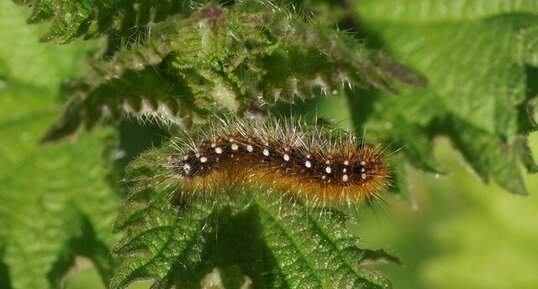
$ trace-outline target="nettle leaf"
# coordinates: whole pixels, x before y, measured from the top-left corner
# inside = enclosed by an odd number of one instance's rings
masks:
[[[128,175],[132,187],[131,194],[115,225],[115,231],[125,231],[125,237],[115,248],[116,253],[126,257],[112,281],[112,288],[124,288],[136,280],[154,279],[153,288],[170,288],[175,285],[185,288],[196,288],[205,277],[216,269],[230,276],[238,276],[227,280],[235,284],[251,284],[255,288],[387,288],[391,285],[384,277],[368,269],[368,264],[387,261],[391,262],[398,261],[383,251],[362,250],[357,247],[358,239],[350,234],[345,227],[346,215],[337,211],[307,208],[299,203],[272,197],[265,192],[258,192],[254,190],[228,193],[236,196],[226,200],[208,200],[203,198],[187,201],[180,199],[181,189],[176,180],[166,179],[168,173],[166,153],[160,150],[151,150],[130,165]]]
[[[50,28],[39,40],[44,41],[53,41],[61,43],[67,43],[79,37],[91,38],[98,37],[104,34],[111,34],[128,36],[137,32],[137,28],[143,27],[150,23],[162,21],[172,15],[188,15],[192,10],[192,6],[195,6],[196,1],[164,0],[105,0],[58,1],[50,0],[14,0],[17,4],[33,6],[33,11],[28,20],[29,23],[51,22]]]
[[[0,24],[2,28],[0,54],[0,185],[0,288],[59,288],[66,274],[76,269],[74,265],[81,260],[90,260],[85,264],[93,264],[106,283],[112,274],[114,262],[110,254],[110,249],[115,240],[110,233],[112,222],[118,208],[118,199],[113,189],[112,176],[106,168],[112,158],[112,146],[116,144],[115,138],[111,131],[101,131],[91,136],[81,134],[68,142],[45,146],[39,145],[40,137],[61,110],[63,104],[58,101],[58,88],[64,78],[75,76],[83,66],[83,60],[88,51],[80,46],[62,47],[47,45],[36,45],[38,35],[42,32],[25,24],[26,12],[14,9],[11,3],[2,0],[0,4]]]
[[[312,97],[318,90],[327,95],[339,94],[345,86],[372,86],[389,91],[396,91],[393,82],[398,81],[419,86],[427,84],[421,76],[389,59],[379,52],[367,49],[351,36],[337,30],[306,21],[298,15],[265,1],[242,1],[227,8],[219,6],[207,6],[185,19],[173,19],[152,26],[146,40],[117,52],[108,62],[94,62],[94,70],[91,75],[72,84],[69,94],[74,95],[61,120],[52,127],[45,139],[54,140],[73,133],[83,122],[90,129],[105,117],[116,122],[127,113],[138,116],[149,116],[168,123],[188,124],[194,120],[203,118],[212,112],[224,108],[243,114],[262,109],[279,101],[293,102],[298,98],[302,99]]]
[[[529,172],[536,172],[537,168],[527,147],[526,135],[538,128],[532,117],[534,110],[530,101],[537,96],[537,60],[538,19],[535,15],[538,11],[534,1],[477,1],[475,7],[465,1],[452,1],[441,8],[426,1],[362,1],[358,7],[365,35],[371,43],[387,49],[395,57],[428,76],[431,85],[425,89],[406,88],[400,97],[392,97],[375,92],[367,96],[350,98],[355,122],[368,128],[370,136],[390,142],[402,148],[405,155],[418,168],[437,173],[443,171],[432,156],[432,139],[439,134],[447,136],[483,181],[493,179],[508,191],[522,195],[527,194],[516,160],[521,160]]]

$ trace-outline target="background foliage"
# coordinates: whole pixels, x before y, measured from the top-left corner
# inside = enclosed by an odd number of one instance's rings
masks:
[[[317,114],[361,131],[366,127],[368,139],[403,148],[396,158],[399,195],[407,199],[406,175],[411,175],[412,206],[390,201],[390,213],[361,212],[358,223],[349,225],[362,238],[361,247],[386,250],[402,258],[404,266],[381,266],[398,288],[457,288],[465,285],[475,288],[533,288],[538,282],[531,269],[535,267],[538,236],[532,222],[537,213],[536,197],[520,198],[501,193],[499,187],[483,185],[456,160],[463,159],[484,182],[493,179],[504,189],[521,195],[538,190],[536,176],[529,175],[526,188],[518,161],[531,173],[537,170],[526,142],[527,134],[537,129],[532,117],[536,113],[528,101],[536,97],[537,5],[532,1],[361,1],[355,8],[317,1],[301,1],[305,14],[313,12],[321,24],[311,27],[309,20],[272,7],[238,6],[229,8],[230,20],[223,32],[242,32],[231,42],[209,33],[221,13],[190,2],[136,1],[134,6],[122,1],[37,1],[31,11],[4,0],[0,4],[0,199],[0,288],[45,288],[66,283],[69,287],[100,286],[99,276],[109,281],[117,264],[109,255],[118,238],[110,233],[124,193],[118,184],[123,166],[162,133],[155,128],[122,121],[117,130],[102,128],[89,134],[84,132],[58,143],[41,146],[39,140],[50,126],[49,139],[70,135],[83,121],[88,128],[100,123],[101,113],[92,109],[105,103],[112,113],[112,120],[120,121],[119,99],[131,102],[131,107],[154,116],[164,104],[168,121],[202,118],[213,105],[223,105],[238,110],[251,108],[252,96],[261,92],[266,98],[253,104],[262,108],[278,99],[294,102],[294,91],[304,98],[315,85],[333,96],[300,103],[292,109],[305,114]],[[370,47],[386,50],[393,58],[421,72],[430,81],[427,89],[398,85],[394,80],[423,85],[422,79],[358,42],[347,43],[348,35],[338,34],[336,51],[319,44],[331,39],[333,30],[325,27],[337,16],[341,27],[357,29]],[[342,78],[317,80],[318,73],[328,76],[335,73],[327,67],[360,72],[348,80],[357,86],[372,85],[378,89],[341,87]],[[275,62],[297,67],[298,59],[310,59],[314,65],[295,71],[270,71]],[[142,28],[131,27],[165,19],[169,15],[180,15],[180,19],[154,26],[153,38]],[[282,27],[292,27],[298,36],[309,36],[314,42],[299,42],[281,31]],[[308,80],[309,86],[296,88],[275,75]],[[37,39],[65,43],[79,37],[97,39],[89,41],[75,41],[68,45],[36,44]],[[244,11],[254,15],[256,30],[241,22]],[[196,74],[196,78],[186,78],[184,87],[170,82],[170,77]],[[106,45],[103,60],[88,60]],[[56,122],[68,98],[72,101],[63,118]],[[244,88],[251,83],[270,84],[250,90]],[[143,94],[151,109],[145,111],[139,96]],[[178,49],[189,58],[169,57]],[[50,22],[49,26],[25,24],[28,17],[30,22]],[[261,12],[265,9],[276,16],[271,21]],[[182,41],[169,43],[175,37],[194,45],[188,48]],[[406,159],[414,167],[433,175],[424,174],[403,163]],[[223,61],[220,67],[212,66],[214,57]],[[309,46],[310,50],[295,50],[297,44]],[[200,22],[208,25],[192,26],[189,21]],[[107,44],[99,35],[111,35]],[[65,81],[83,76],[77,83]],[[249,67],[239,65],[248,58]],[[261,79],[253,77],[268,70]],[[438,178],[447,171],[451,176]],[[456,151],[448,149],[449,142]]]

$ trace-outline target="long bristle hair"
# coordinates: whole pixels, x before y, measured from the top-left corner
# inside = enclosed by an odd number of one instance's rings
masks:
[[[271,194],[285,199],[296,200],[315,206],[369,203],[380,198],[380,194],[390,185],[390,169],[385,155],[379,147],[368,143],[341,129],[325,125],[309,124],[299,118],[270,119],[265,121],[254,119],[241,119],[227,114],[213,118],[189,131],[182,131],[176,136],[172,137],[167,153],[166,178],[173,181],[174,191],[179,193],[178,197],[184,202],[194,198],[206,198],[211,196],[226,195],[231,198],[244,192]]]

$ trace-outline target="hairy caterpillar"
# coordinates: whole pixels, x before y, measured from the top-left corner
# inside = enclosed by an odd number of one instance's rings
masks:
[[[172,140],[173,148],[167,160],[172,176],[178,179],[183,189],[194,196],[200,192],[230,190],[248,185],[257,185],[270,192],[277,191],[284,195],[298,197],[317,204],[343,204],[369,200],[387,187],[389,182],[389,169],[386,159],[377,146],[364,143],[348,132],[343,134],[341,130],[315,125],[308,125],[300,121],[287,119],[283,121],[240,120],[232,117],[219,117],[211,120],[205,125]]]

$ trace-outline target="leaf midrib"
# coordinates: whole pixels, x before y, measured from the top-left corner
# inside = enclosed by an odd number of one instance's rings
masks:
[[[274,224],[283,231],[290,243],[296,248],[297,252],[299,252],[301,259],[303,259],[309,268],[313,275],[318,281],[321,286],[326,287],[326,283],[325,285],[322,281],[324,279],[320,276],[315,268],[314,264],[312,264],[312,261],[307,258],[307,254],[303,251],[301,246],[299,246],[288,230],[277,221],[279,219],[272,214],[256,199],[256,202],[261,210],[266,213],[268,217],[270,217]],[[287,278],[286,279],[286,284],[290,285]],[[290,274],[284,274],[284,276],[288,277]]]

